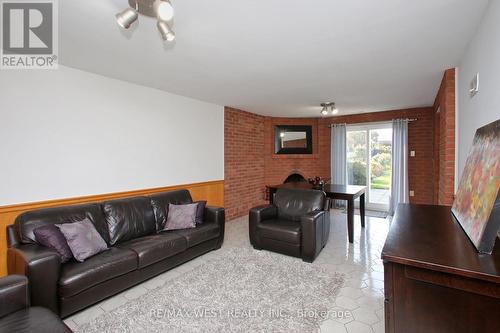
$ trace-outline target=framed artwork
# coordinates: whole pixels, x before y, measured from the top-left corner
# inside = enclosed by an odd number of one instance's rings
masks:
[[[471,150],[468,156],[452,209],[453,214],[462,227],[469,238],[480,253],[491,253],[500,227],[500,196],[499,192],[500,184],[500,119],[492,123],[480,128],[476,132]]]

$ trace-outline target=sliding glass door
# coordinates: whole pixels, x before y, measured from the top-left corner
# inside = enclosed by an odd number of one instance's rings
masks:
[[[358,185],[367,186],[366,201],[366,205],[368,209],[379,210],[387,210],[389,206],[389,201],[391,184],[392,166],[392,127],[391,123],[386,123],[382,124],[377,124],[347,127],[347,183],[351,185]]]

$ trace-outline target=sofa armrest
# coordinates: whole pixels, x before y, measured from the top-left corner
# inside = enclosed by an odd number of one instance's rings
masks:
[[[251,244],[256,248],[260,249],[261,247],[259,235],[257,233],[257,228],[258,224],[265,220],[272,219],[277,217],[277,207],[273,205],[261,205],[250,209],[249,216],[249,236]]]
[[[0,279],[0,317],[3,317],[7,315],[26,308],[29,307],[28,280],[25,276],[17,275],[10,275]]]
[[[224,239],[225,227],[225,209],[221,207],[207,206],[205,209],[205,222],[208,223],[215,223],[219,225],[220,229],[220,235],[219,237],[220,241],[218,247],[219,248],[221,247]]]
[[[301,253],[303,261],[311,262],[315,259],[323,247],[324,228],[325,218],[330,214],[327,212],[322,210],[320,211],[313,211],[301,217],[302,245],[302,253]]]
[[[9,274],[25,275],[29,281],[29,285],[31,305],[36,306],[42,306],[47,308],[58,314],[59,310],[57,295],[57,288],[60,272],[61,261],[59,255],[55,251],[45,247],[34,244],[24,244],[8,248],[7,257]]]

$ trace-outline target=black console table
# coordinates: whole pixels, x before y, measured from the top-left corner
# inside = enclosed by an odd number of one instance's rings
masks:
[[[454,332],[500,332],[500,243],[498,239],[492,255],[483,255],[478,253],[458,223],[452,217],[450,207],[443,206],[413,205],[399,205],[394,218],[382,254],[384,265],[385,293],[385,322],[386,332],[402,332],[406,333],[417,332]]]

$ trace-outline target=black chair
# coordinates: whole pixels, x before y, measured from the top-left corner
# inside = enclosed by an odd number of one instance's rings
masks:
[[[275,195],[273,205],[265,205],[252,208],[249,215],[249,234],[251,243],[256,250],[264,249],[302,258],[305,262],[313,262],[327,242],[330,230],[329,200],[324,192],[317,190],[295,189],[278,189]]]
[[[26,333],[30,332],[43,333],[70,333],[72,332],[57,315],[45,308],[41,307],[30,307],[28,288],[28,280],[25,276],[15,275],[10,275],[0,279],[0,332],[7,332]]]

